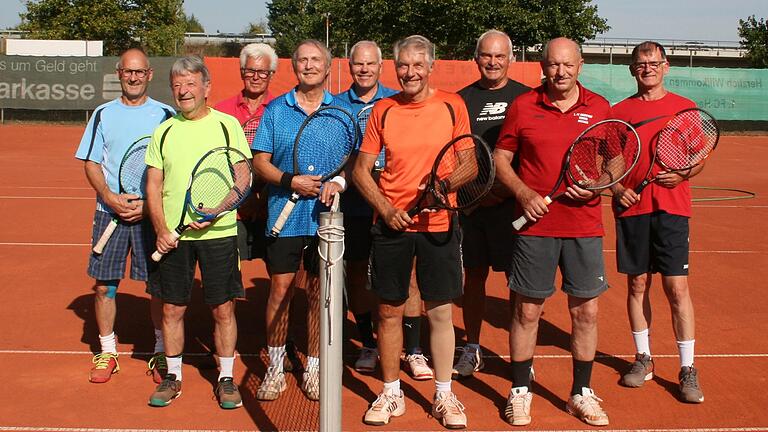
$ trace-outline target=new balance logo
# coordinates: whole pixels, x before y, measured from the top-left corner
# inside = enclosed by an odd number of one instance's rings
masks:
[[[504,119],[508,103],[504,102],[500,102],[494,103],[490,102],[485,104],[485,105],[481,111],[477,116],[476,121],[483,121],[500,120]]]
[[[574,113],[574,116],[578,117],[577,122],[580,123],[585,124],[589,124],[589,120],[593,117],[593,115],[584,113]]]

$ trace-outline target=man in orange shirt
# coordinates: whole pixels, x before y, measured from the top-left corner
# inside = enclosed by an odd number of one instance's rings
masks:
[[[430,347],[434,362],[436,386],[432,415],[448,428],[466,428],[464,408],[451,391],[452,363],[455,345],[452,317],[452,300],[461,295],[460,241],[457,228],[451,223],[452,215],[446,211],[426,212],[410,217],[407,212],[417,201],[438,152],[454,137],[470,132],[469,119],[463,100],[458,96],[429,87],[429,78],[433,68],[434,48],[431,42],[422,36],[414,35],[397,42],[394,47],[396,71],[402,92],[378,102],[374,107],[354,169],[353,179],[362,195],[375,210],[377,220],[372,229],[371,275],[373,288],[380,300],[379,309],[380,319],[378,337],[384,388],[365,414],[364,423],[372,425],[386,425],[392,416],[405,414],[405,403],[399,380],[399,361],[403,338],[401,325],[410,282],[412,263],[416,258],[416,272],[431,328]],[[387,147],[385,168],[377,185],[370,173],[383,146]]]

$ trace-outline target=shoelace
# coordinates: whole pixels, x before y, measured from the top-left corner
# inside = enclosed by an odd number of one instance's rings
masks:
[[[439,400],[439,402],[435,409],[442,414],[450,413],[458,415],[462,413],[465,409],[464,405],[456,398],[454,394],[452,394],[445,398]]]
[[[646,368],[646,362],[643,362],[643,358],[641,357],[636,357],[636,359],[633,363],[630,372],[634,374],[637,373],[645,372]]]
[[[695,369],[691,368],[688,372],[683,374],[681,381],[685,386],[689,386],[694,388],[698,388],[698,383]]]
[[[476,351],[465,349],[459,360],[458,365],[467,364],[473,368],[479,363],[477,358],[478,356]]]
[[[156,368],[159,369],[163,369],[167,370],[168,367],[166,358],[164,354],[155,354],[148,362],[148,369],[151,371]]]
[[[230,395],[235,393],[236,388],[234,382],[231,380],[223,380],[219,382],[217,391],[221,390],[226,394]]]
[[[117,363],[117,355],[112,353],[101,353],[93,356],[92,362],[96,365],[94,369],[106,369],[109,365],[110,360],[114,358]]]
[[[377,398],[371,405],[371,410],[376,411],[384,411],[386,407],[390,412],[394,412],[397,406],[397,402],[395,396],[384,393],[381,393]]]
[[[605,416],[606,414],[599,403],[603,400],[593,394],[588,396],[583,396],[580,402],[581,405],[585,405],[585,410],[587,415],[592,416]]]
[[[509,417],[516,413],[523,413],[525,409],[526,395],[514,395],[511,400],[510,403],[505,410],[505,415]]]
[[[427,367],[427,361],[426,357],[422,354],[414,354],[412,355],[411,355],[409,360],[414,362],[419,366]]]
[[[271,391],[279,391],[280,387],[279,380],[281,373],[276,371],[275,369],[269,368],[265,377],[262,383],[262,387],[266,385],[265,389]]]
[[[173,380],[169,378],[164,379],[158,387],[156,392],[163,392],[167,390],[171,390],[175,392],[178,390],[177,384],[175,380],[175,376],[172,376]]]

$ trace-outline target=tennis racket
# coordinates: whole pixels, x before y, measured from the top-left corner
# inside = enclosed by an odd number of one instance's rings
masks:
[[[635,129],[629,124],[623,121],[615,119],[601,121],[589,127],[580,134],[571,145],[565,156],[561,173],[553,189],[544,199],[548,205],[565,194],[564,190],[558,191],[566,177],[573,184],[583,189],[597,191],[607,188],[623,179],[634,167],[639,159],[640,151],[640,139]],[[529,222],[524,215],[513,222],[513,227],[518,231]]]
[[[241,152],[231,147],[218,147],[209,151],[197,162],[192,171],[188,185],[179,223],[172,233],[176,241],[188,227],[190,222],[186,222],[188,209],[198,217],[197,222],[206,222],[215,220],[221,216],[234,210],[247,198],[251,190],[254,176],[252,167],[249,158]],[[164,254],[156,250],[152,255],[153,261],[159,261]]]
[[[363,135],[364,137],[367,125],[367,122],[370,117],[374,104],[370,104],[365,106],[358,112],[357,116],[358,120],[358,124],[362,135]],[[385,150],[383,147],[377,159],[374,164],[374,171],[379,171],[383,170],[386,164],[385,159]]]
[[[635,193],[640,194],[643,189],[658,179],[657,175],[652,174],[656,163],[666,172],[678,172],[691,169],[706,159],[717,146],[720,134],[719,127],[715,118],[708,112],[698,108],[689,108],[676,113],[658,133],[655,140],[656,145],[650,165],[643,181],[634,188]],[[627,207],[619,206],[617,211],[621,212],[626,211]]]
[[[454,138],[441,149],[434,162],[423,191],[416,203],[407,213],[411,217],[426,209],[462,210],[473,206],[485,196],[493,185],[495,174],[495,167],[490,146],[479,135],[465,134]]]
[[[251,117],[247,120],[241,125],[243,129],[248,145],[251,146],[255,137],[256,133],[262,117],[263,115],[259,114]]]
[[[342,170],[352,151],[357,148],[361,136],[360,129],[355,117],[346,109],[334,106],[323,106],[306,118],[301,125],[294,141],[293,154],[293,175],[317,175],[321,176],[320,182],[324,182],[336,175]],[[297,192],[293,192],[281,211],[270,231],[271,235],[275,237],[279,235],[300,197]]]
[[[145,155],[151,136],[144,136],[133,142],[124,155],[121,161],[118,173],[119,193],[136,195],[136,198],[128,199],[128,202],[144,199],[144,189],[147,168],[145,162]],[[102,253],[106,245],[120,222],[119,218],[115,214],[99,239],[93,247],[92,252],[98,255]]]

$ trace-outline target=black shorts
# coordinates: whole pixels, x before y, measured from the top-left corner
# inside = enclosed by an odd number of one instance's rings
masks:
[[[319,267],[318,244],[318,236],[298,236],[296,237],[280,237],[267,239],[266,255],[265,260],[269,274],[275,274],[296,273],[303,258],[304,269],[311,274],[317,275]]]
[[[345,218],[344,223],[345,232],[344,243],[345,247],[344,254],[344,259],[351,261],[369,261],[371,245],[371,235],[372,217],[363,216],[365,217],[355,217]]]
[[[416,261],[416,275],[422,299],[426,301],[449,301],[462,296],[462,273],[459,229],[438,233],[423,233],[397,232],[389,229],[381,220],[372,226],[371,275],[372,288],[381,299],[395,302],[407,300],[414,257]]]
[[[654,212],[656,213],[618,218],[616,223],[617,235],[617,266],[620,273],[632,275],[644,274],[650,272],[657,272],[665,276],[681,276],[688,275],[689,241],[689,218],[664,212]]]
[[[190,303],[196,264],[200,265],[204,303],[211,305],[219,305],[231,300],[244,297],[244,293],[237,250],[237,238],[233,236],[218,239],[178,241],[178,247],[170,251],[150,273],[149,293],[160,298],[167,303],[183,305]]]
[[[266,220],[249,221],[237,220],[237,229],[238,249],[241,260],[251,260],[265,257],[266,253],[266,239],[265,232]]]
[[[469,215],[461,215],[460,219],[462,231],[462,250],[463,264],[465,268],[490,267],[495,271],[508,271],[511,261],[515,235],[511,222],[515,204],[514,200],[510,199],[495,206],[487,207],[478,207]]]
[[[605,276],[601,237],[573,238],[560,238],[519,235],[516,240],[509,280],[509,286],[512,291],[528,297],[544,299],[555,293],[554,283],[558,266],[562,275],[562,291],[571,296],[579,298],[595,298],[608,288]]]

